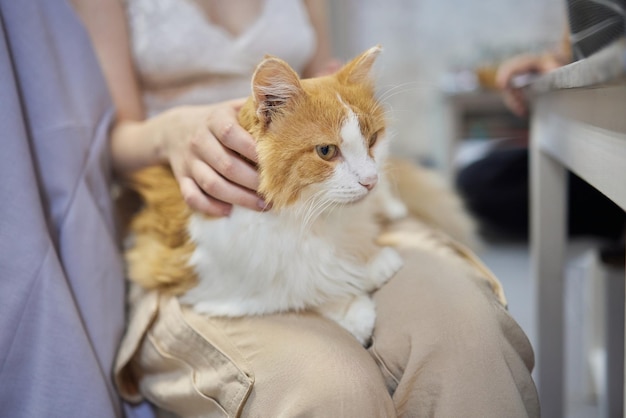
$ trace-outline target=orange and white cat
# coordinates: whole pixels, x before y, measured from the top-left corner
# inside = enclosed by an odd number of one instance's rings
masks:
[[[392,197],[383,172],[389,145],[383,108],[376,99],[370,70],[381,48],[374,47],[355,58],[334,75],[303,80],[282,60],[269,56],[259,64],[252,78],[252,94],[240,113],[240,122],[256,139],[260,177],[259,193],[272,205],[272,210],[261,213],[236,206],[229,217],[213,218],[191,212],[184,203],[172,174],[167,167],[152,167],[136,174],[129,185],[143,197],[144,206],[131,223],[132,246],[127,252],[128,276],[145,288],[159,288],[177,294],[181,302],[204,314],[222,316],[256,315],[293,310],[313,309],[336,321],[364,344],[370,338],[375,322],[375,306],[370,294],[401,269],[402,259],[394,249],[377,245],[376,239],[380,232],[379,217],[396,218],[406,215],[404,204]]]

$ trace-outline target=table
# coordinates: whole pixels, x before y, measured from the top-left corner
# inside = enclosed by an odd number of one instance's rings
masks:
[[[455,170],[453,161],[457,147],[463,139],[467,139],[467,119],[471,117],[499,118],[512,126],[510,120],[515,118],[504,104],[500,91],[484,89],[478,89],[470,91],[450,92],[443,92],[443,124],[447,131],[437,143],[436,164],[442,174],[450,183],[454,183]],[[480,138],[487,140],[489,138]]]
[[[543,416],[553,418],[563,417],[565,412],[564,357],[564,269],[566,238],[566,169],[572,171],[606,195],[626,211],[626,39],[622,38],[590,57],[566,66],[540,77],[525,88],[533,103],[531,121],[531,262],[535,285],[538,326],[536,353],[538,372],[537,378]],[[624,380],[623,367],[618,371],[621,384]],[[624,413],[624,406],[620,404],[619,417]],[[624,351],[618,354],[623,365]],[[624,399],[623,393],[618,393],[620,400]]]

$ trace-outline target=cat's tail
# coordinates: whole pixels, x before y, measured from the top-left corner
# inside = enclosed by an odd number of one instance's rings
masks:
[[[180,293],[194,285],[196,279],[195,274],[188,264],[188,260],[194,248],[189,239],[187,227],[191,211],[182,198],[178,183],[168,166],[154,166],[136,172],[126,176],[122,181],[123,191],[117,203],[119,219],[125,220],[126,225],[122,232],[126,242],[125,257],[128,278],[148,289],[157,288],[174,293]]]
[[[140,199],[139,211],[132,216],[130,225],[132,233],[144,233],[153,235],[160,241],[172,248],[181,246],[188,240],[186,227],[191,211],[182,198],[178,183],[169,167],[165,166],[152,166],[128,175],[123,182],[125,187],[138,195]]]
[[[442,231],[456,240],[472,249],[480,249],[480,241],[477,234],[477,224],[467,211],[460,197],[452,187],[435,171],[399,158],[389,158],[386,171],[391,184],[393,193],[399,197],[407,207],[409,213],[424,222]]]

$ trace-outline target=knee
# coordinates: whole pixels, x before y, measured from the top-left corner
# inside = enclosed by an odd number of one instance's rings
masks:
[[[504,322],[509,316],[504,307],[501,306],[493,296],[479,290],[477,286],[473,288],[468,288],[462,297],[455,298],[453,294],[444,306],[439,307],[436,314],[430,317],[431,323],[418,331],[414,329],[409,330],[411,339],[422,338],[427,335],[432,344],[430,348],[435,352],[449,355],[451,351],[455,353],[454,358],[478,358],[493,355],[502,348],[502,341],[505,336]]]
[[[311,344],[309,335],[305,340],[290,345],[287,350],[275,353],[282,366],[273,373],[255,373],[255,381],[251,395],[244,410],[251,412],[249,416],[265,416],[282,417],[305,416],[386,417],[395,416],[395,409],[381,373],[372,357],[356,341],[330,340],[319,341]],[[346,340],[353,337],[346,335]]]
[[[399,280],[388,285],[388,293],[381,292],[378,299],[379,319],[375,333],[374,350],[384,357],[388,366],[401,375],[410,358],[421,358],[443,357],[451,360],[473,357],[480,358],[490,355],[501,348],[503,341],[516,325],[496,299],[485,281],[476,279],[455,263],[432,257],[419,257],[419,252],[412,257],[406,258],[410,273],[399,276]]]

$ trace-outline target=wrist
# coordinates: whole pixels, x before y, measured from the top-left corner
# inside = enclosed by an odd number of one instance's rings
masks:
[[[148,143],[149,153],[151,165],[162,164],[170,164],[170,155],[172,132],[176,132],[173,128],[174,121],[170,110],[151,118],[143,122],[144,127],[144,131],[143,135]]]
[[[115,123],[111,131],[110,147],[112,162],[114,170],[120,174],[128,173],[153,165],[168,163],[168,153],[165,141],[166,136],[153,120],[140,121],[128,120],[122,120]]]

